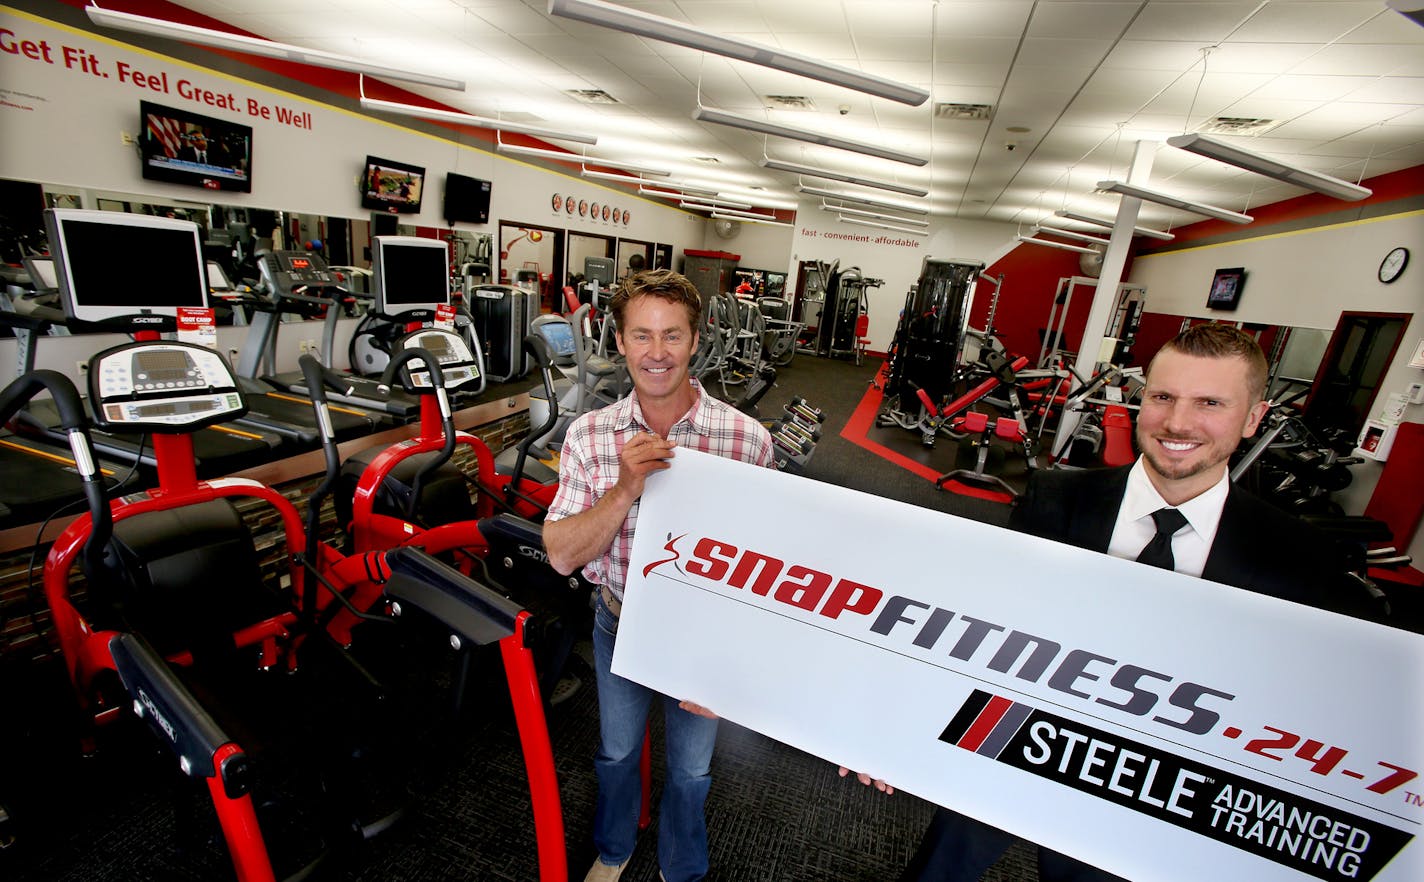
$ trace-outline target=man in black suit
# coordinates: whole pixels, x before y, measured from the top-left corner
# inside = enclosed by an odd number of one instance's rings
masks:
[[[1011,517],[1010,526],[1016,530],[1300,603],[1324,608],[1327,588],[1342,568],[1329,541],[1305,524],[1229,484],[1227,461],[1242,439],[1253,435],[1269,405],[1263,400],[1268,369],[1255,339],[1230,326],[1206,323],[1187,330],[1165,345],[1149,366],[1135,434],[1141,456],[1132,467],[1077,472],[1047,471],[1035,473]],[[947,809],[939,809],[901,882],[975,882],[1014,840],[1013,835]],[[1101,882],[1118,878],[1065,856],[1040,848],[1039,875],[1046,882]]]

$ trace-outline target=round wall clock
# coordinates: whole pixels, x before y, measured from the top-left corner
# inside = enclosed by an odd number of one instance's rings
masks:
[[[1393,282],[1401,276],[1407,266],[1410,252],[1407,248],[1401,246],[1393,249],[1383,258],[1378,270],[1378,278],[1380,282],[1388,284]]]

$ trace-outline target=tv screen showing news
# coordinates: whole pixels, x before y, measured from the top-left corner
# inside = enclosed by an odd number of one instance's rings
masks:
[[[117,212],[53,208],[45,212],[51,247],[58,271],[59,285],[66,313],[79,321],[96,322],[141,314],[176,316],[178,307],[204,307],[209,305],[200,227],[189,221]],[[143,272],[116,272],[115,267],[142,266]]]
[[[368,156],[361,186],[363,208],[390,213],[419,213],[421,206],[425,168],[394,161]]]
[[[253,129],[249,126],[143,100],[141,104],[142,132],[140,140],[143,178],[216,190],[250,193],[252,188],[251,172]]]
[[[1217,269],[1214,275],[1206,306],[1211,309],[1232,310],[1237,307],[1244,287],[1247,272],[1242,268]]]
[[[450,223],[463,222],[479,224],[488,223],[492,191],[492,182],[453,173],[446,174],[443,210],[445,219]]]
[[[373,241],[374,311],[384,315],[399,315],[411,312],[434,312],[436,307],[450,302],[448,245],[440,240],[414,237],[378,236]]]

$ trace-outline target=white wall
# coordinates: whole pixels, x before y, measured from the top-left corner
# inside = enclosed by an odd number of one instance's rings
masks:
[[[36,45],[35,55],[0,53],[0,177],[96,191],[152,195],[190,202],[210,202],[363,219],[369,214],[360,205],[357,182],[368,154],[426,167],[427,189],[420,214],[402,216],[402,223],[446,227],[440,215],[444,172],[455,172],[493,181],[490,224],[458,226],[494,234],[500,219],[672,244],[675,252],[702,246],[703,226],[700,217],[618,190],[553,173],[533,165],[223,74],[114,40],[21,13],[0,11],[0,27],[14,32],[14,42]],[[142,180],[137,145],[122,143],[121,135],[139,133],[141,99],[253,126],[253,193],[214,193],[211,200],[196,188]],[[553,211],[553,195],[612,206],[631,215],[627,224]],[[310,129],[277,121],[278,110],[309,113]],[[213,106],[192,95],[195,88],[207,90],[235,109]],[[154,88],[137,85],[133,70],[153,78]],[[93,58],[88,72],[79,58]]]
[[[1140,257],[1133,264],[1130,281],[1146,286],[1150,312],[1334,330],[1342,310],[1408,313],[1414,315],[1386,374],[1375,409],[1389,393],[1402,392],[1408,383],[1424,381],[1424,370],[1408,367],[1408,361],[1424,338],[1424,210]],[[1205,309],[1206,295],[1216,268],[1245,266],[1248,276],[1238,309],[1229,313]],[[1362,511],[1375,487],[1381,466],[1373,462],[1354,467],[1354,484],[1338,497],[1352,514]],[[1380,262],[1391,249],[1402,244],[1415,252],[1405,274],[1392,284],[1382,284],[1376,276]],[[1410,548],[1416,559],[1424,559],[1424,531],[1419,531]],[[1424,406],[1409,406],[1404,420],[1424,423]]]

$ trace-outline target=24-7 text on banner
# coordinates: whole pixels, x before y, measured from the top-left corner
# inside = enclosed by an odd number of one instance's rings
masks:
[[[1412,842],[1424,818],[1424,717],[1420,716],[1424,637],[864,494],[679,448],[671,468],[650,478],[642,500],[613,670],[667,694],[707,706],[729,720],[1128,878],[1163,880],[1239,879],[1416,880],[1424,877],[1424,857]]]

